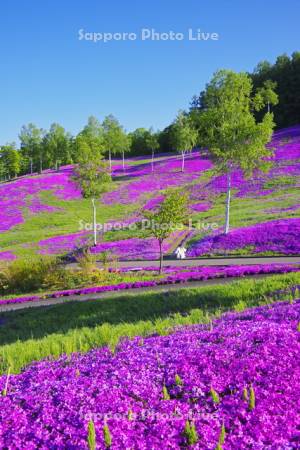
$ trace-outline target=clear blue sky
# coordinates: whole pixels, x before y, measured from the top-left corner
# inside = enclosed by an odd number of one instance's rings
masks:
[[[109,113],[116,115],[128,131],[140,126],[162,128],[171,122],[179,109],[187,107],[192,96],[202,90],[214,71],[220,68],[230,68],[237,71],[250,70],[261,60],[267,59],[273,62],[277,55],[300,50],[300,0],[106,0],[2,0],[0,7],[0,54],[1,58],[0,83],[0,144],[17,139],[18,132],[23,124],[33,122],[44,128],[48,128],[52,122],[59,122],[69,131],[76,133],[83,127],[89,115],[96,115],[100,120]],[[161,32],[175,31],[186,33],[188,28],[219,33],[219,40],[207,42],[176,41],[158,42],[137,40],[124,42],[96,43],[78,40],[78,30],[97,32],[134,32],[139,35],[141,28],[153,28]]]

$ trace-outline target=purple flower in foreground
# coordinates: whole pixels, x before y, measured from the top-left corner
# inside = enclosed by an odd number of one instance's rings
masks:
[[[0,397],[0,447],[15,449],[86,449],[89,424],[93,422],[97,448],[103,448],[109,443],[112,449],[180,449],[189,442],[196,449],[215,449],[221,440],[225,449],[299,449],[300,440],[298,411],[300,407],[300,370],[299,366],[300,344],[297,328],[300,316],[300,300],[292,305],[282,303],[224,315],[214,323],[212,328],[206,325],[185,327],[167,336],[156,336],[122,341],[113,355],[107,348],[97,349],[85,354],[75,354],[32,364],[20,374],[10,376],[6,396]],[[0,391],[5,388],[7,375],[0,377]],[[217,393],[218,401],[212,401],[211,388]],[[180,375],[181,385],[176,384],[176,375]],[[169,395],[162,396],[164,386]]]

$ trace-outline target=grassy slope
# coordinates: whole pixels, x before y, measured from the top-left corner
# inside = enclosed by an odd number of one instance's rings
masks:
[[[6,372],[9,366],[16,373],[26,364],[49,356],[57,357],[61,354],[77,351],[86,351],[97,346],[108,345],[113,349],[121,337],[142,336],[155,333],[163,334],[171,332],[174,326],[198,323],[207,323],[222,312],[230,309],[239,310],[252,306],[273,302],[272,293],[278,290],[293,286],[300,283],[300,273],[285,275],[280,275],[260,280],[244,280],[226,285],[212,286],[190,289],[181,289],[177,291],[165,293],[149,293],[130,295],[124,294],[117,297],[79,303],[75,302],[55,306],[30,309],[17,312],[1,313],[0,318],[1,323],[0,332],[0,372]]]

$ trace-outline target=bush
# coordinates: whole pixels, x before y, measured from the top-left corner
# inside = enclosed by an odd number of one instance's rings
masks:
[[[45,287],[45,281],[47,276],[58,270],[59,264],[58,260],[54,258],[43,258],[28,260],[17,260],[3,268],[0,274],[0,294],[16,294],[29,292],[38,290]]]

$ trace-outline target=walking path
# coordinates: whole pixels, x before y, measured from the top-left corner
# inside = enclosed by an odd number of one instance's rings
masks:
[[[0,315],[2,312],[22,310],[28,308],[43,307],[48,307],[54,305],[61,304],[74,301],[78,302],[92,300],[97,300],[125,296],[125,297],[131,294],[138,294],[150,292],[156,292],[165,293],[176,290],[199,287],[227,284],[241,279],[240,277],[228,278],[214,279],[202,281],[196,281],[167,285],[152,286],[152,287],[135,288],[118,291],[109,291],[100,293],[77,295],[57,298],[53,298],[37,301],[30,301],[22,303],[14,303],[2,305],[0,307]],[[275,275],[273,274],[264,274],[262,275],[255,275],[243,277],[242,279],[258,279]]]
[[[181,260],[171,259],[164,259],[164,266],[180,267],[201,266],[220,266],[243,265],[273,264],[300,264],[300,255],[298,256],[272,256],[260,257],[256,256],[252,257],[229,257],[195,258]],[[145,268],[158,266],[159,262],[156,260],[146,260],[144,261],[130,260],[118,262],[118,267],[123,268]],[[102,263],[98,261],[97,265],[102,268]],[[76,264],[71,264],[71,266],[76,266]]]

